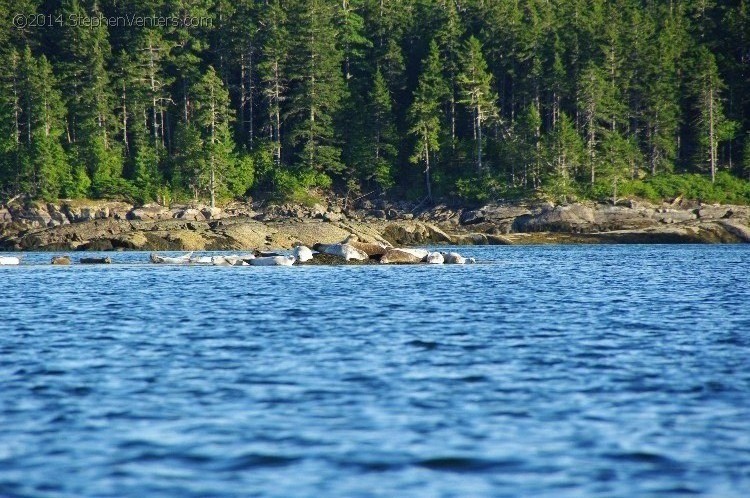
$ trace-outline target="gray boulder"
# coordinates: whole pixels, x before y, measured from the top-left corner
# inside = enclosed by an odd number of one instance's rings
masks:
[[[171,218],[171,213],[166,207],[156,204],[145,204],[147,205],[132,209],[127,215],[127,219],[131,220],[148,221],[156,221]]]
[[[522,215],[515,219],[513,226],[514,230],[520,232],[540,232],[544,231],[555,232],[576,232],[586,230],[590,230],[595,220],[594,210],[592,208],[578,204],[564,206],[544,207],[538,214]]]

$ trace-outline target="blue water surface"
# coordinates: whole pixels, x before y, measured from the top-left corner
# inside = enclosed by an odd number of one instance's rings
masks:
[[[189,267],[149,265],[147,253],[114,253],[111,266],[49,267],[49,253],[25,253],[22,266],[0,268],[0,497],[15,497],[593,497],[750,496],[750,246],[549,246],[461,248],[481,264],[463,266],[263,267]]]

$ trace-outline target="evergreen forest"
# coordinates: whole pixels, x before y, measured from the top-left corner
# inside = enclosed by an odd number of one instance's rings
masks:
[[[615,201],[624,195],[656,199],[683,196],[714,202],[750,203],[750,0],[50,0],[0,0],[0,200],[25,195],[35,199],[94,198],[166,203],[194,199],[213,204],[253,196],[304,202],[315,196],[469,202],[540,197],[562,201],[589,199]]]

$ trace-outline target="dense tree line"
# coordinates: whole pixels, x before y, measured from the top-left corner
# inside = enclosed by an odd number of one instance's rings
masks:
[[[370,194],[398,197],[502,197],[542,192],[560,198],[617,196],[618,185],[672,173],[701,173],[712,181],[749,175],[750,165],[750,0],[233,0],[1,0],[0,15],[6,26],[0,32],[0,187],[6,198],[23,192],[44,199],[91,196],[164,201],[187,196],[212,200],[266,192],[293,196],[314,188],[355,196]],[[126,25],[138,17],[142,25]]]

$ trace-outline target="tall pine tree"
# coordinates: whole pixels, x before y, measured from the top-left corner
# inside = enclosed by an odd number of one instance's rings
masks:
[[[290,21],[295,28],[292,34],[292,47],[289,69],[290,87],[284,113],[289,123],[288,139],[295,152],[296,164],[304,171],[336,175],[343,171],[340,145],[337,140],[334,121],[345,93],[345,87],[342,72],[342,54],[336,43],[337,35],[334,25],[335,6],[324,0],[293,0],[289,9]]]
[[[411,158],[411,162],[417,164],[421,162],[424,166],[424,175],[427,199],[432,201],[432,164],[439,150],[440,138],[443,132],[444,122],[441,106],[449,92],[449,88],[444,79],[440,53],[437,43],[433,40],[430,45],[429,52],[425,61],[414,96],[413,102],[409,110],[409,133],[413,137],[415,144]]]

